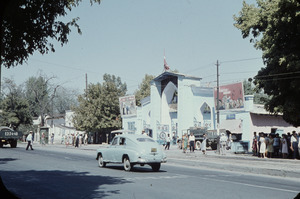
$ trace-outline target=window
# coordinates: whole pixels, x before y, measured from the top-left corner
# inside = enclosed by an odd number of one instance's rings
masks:
[[[137,141],[142,142],[155,142],[155,141],[149,138],[137,138]]]
[[[120,138],[119,146],[120,145],[126,145],[126,141],[125,143],[126,139],[124,138]]]
[[[128,122],[128,130],[135,131],[135,122]]]
[[[118,138],[117,137],[115,138],[114,139],[112,143],[112,145],[117,145]]]

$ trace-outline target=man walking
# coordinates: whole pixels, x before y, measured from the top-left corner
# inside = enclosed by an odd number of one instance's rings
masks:
[[[168,133],[166,140],[167,144],[166,142],[165,150],[168,149],[169,151],[170,146],[171,138],[170,140],[170,136]]]
[[[26,139],[28,143],[27,147],[26,148],[27,151],[30,145],[31,150],[35,150],[32,148],[32,133],[33,133],[31,130],[30,132]]]

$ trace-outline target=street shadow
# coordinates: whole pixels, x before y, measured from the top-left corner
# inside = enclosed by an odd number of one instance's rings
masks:
[[[0,158],[0,164],[6,164],[7,162],[16,160],[18,159],[12,158]]]
[[[156,171],[158,172],[153,171],[151,167],[147,165],[143,166],[139,166],[135,165],[132,169],[131,172],[140,173],[154,173],[167,172],[163,170]],[[119,165],[111,165],[107,166],[106,164],[106,167],[100,169],[104,169],[117,170],[122,171],[122,169],[125,173],[124,167]]]
[[[106,191],[104,186],[109,185],[115,185],[127,183],[131,183],[131,182],[118,177],[104,176],[96,175],[98,176],[91,175],[87,172],[58,171],[38,171],[32,170],[30,171],[0,171],[0,175],[6,188],[15,195],[20,198],[24,199],[28,198],[33,199],[41,199],[39,198],[48,199],[53,198],[57,199],[74,198],[72,199],[81,198],[99,198],[108,197],[113,195],[120,194],[120,190]]]

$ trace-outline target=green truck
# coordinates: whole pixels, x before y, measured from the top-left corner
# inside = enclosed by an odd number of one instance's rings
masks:
[[[10,144],[11,148],[16,148],[17,146],[17,142],[21,137],[22,139],[23,134],[22,132],[16,131],[8,127],[5,127],[1,126],[0,129],[0,148],[2,148],[4,144],[5,145]]]
[[[202,141],[203,141],[203,134],[206,134],[207,140],[206,146],[211,148],[212,150],[216,150],[217,148],[217,144],[218,134],[217,130],[208,130],[207,128],[201,127],[191,127],[191,128],[184,130],[183,131],[183,136],[186,132],[187,135],[189,135],[192,133],[194,134],[195,138],[195,148],[196,150],[200,150]],[[226,129],[220,129],[219,132],[219,134],[227,132],[224,130]]]

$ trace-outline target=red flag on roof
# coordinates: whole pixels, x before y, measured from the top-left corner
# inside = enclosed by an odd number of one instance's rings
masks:
[[[170,68],[166,61],[166,57],[164,55],[164,68],[165,70],[169,70]]]

